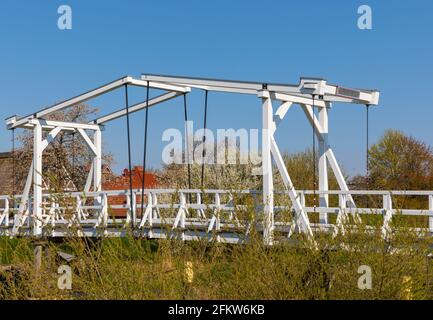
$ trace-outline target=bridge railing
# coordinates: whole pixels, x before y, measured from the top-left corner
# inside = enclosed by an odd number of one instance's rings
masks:
[[[37,218],[32,215],[31,197],[23,206],[19,197],[0,196],[0,234],[9,234],[30,233],[33,221],[40,220],[48,235],[57,236],[64,234],[68,228],[78,227],[84,235],[108,234],[119,235],[132,223],[140,234],[151,237],[165,237],[163,230],[178,231],[182,239],[198,238],[189,230],[195,229],[203,237],[215,232],[220,239],[230,241],[229,233],[241,230],[246,234],[252,226],[253,221],[249,221],[247,211],[251,209],[257,213],[262,211],[262,192],[258,190],[145,189],[141,204],[142,190],[134,189],[131,203],[130,190],[112,190],[86,193],[76,192],[43,195],[42,216]],[[383,227],[384,233],[395,214],[424,217],[427,222],[425,227],[433,234],[433,191],[377,191],[361,190],[341,191],[337,190],[325,191],[299,190],[298,196],[304,209],[309,215],[312,228],[326,231],[335,230],[347,215],[353,215],[362,219],[362,215],[381,215],[383,219]],[[293,226],[293,219],[289,217],[293,209],[285,191],[275,191],[274,216],[275,228],[284,233],[290,234]],[[415,198],[420,198],[415,209],[406,201],[398,201],[398,198]],[[318,206],[318,197],[329,196],[328,206]],[[316,218],[316,214],[329,215],[329,219],[325,224]],[[359,206],[355,207],[348,197],[354,198]],[[316,194],[316,206],[313,205],[312,198]],[[409,207],[399,207],[402,203]]]

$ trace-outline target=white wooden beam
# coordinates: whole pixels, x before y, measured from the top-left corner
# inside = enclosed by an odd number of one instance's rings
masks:
[[[328,108],[319,108],[319,122],[322,130],[321,135],[322,139],[319,139],[318,145],[319,153],[318,165],[319,169],[319,191],[328,191],[328,170],[326,154],[326,150],[328,146]],[[329,203],[329,198],[328,194],[324,194],[320,193],[319,196],[319,207],[328,207]],[[328,212],[319,212],[319,219],[320,223],[324,224],[328,224]]]
[[[430,215],[433,211],[433,195],[429,195],[428,198],[428,208],[430,212]],[[428,219],[428,224],[429,232],[433,233],[433,217],[431,214]]]
[[[305,96],[290,94],[286,94],[275,92],[271,92],[270,94],[272,99],[282,101],[286,101],[298,104],[312,105],[313,104],[313,100],[311,96],[309,95],[305,95]],[[314,104],[317,107],[326,107],[326,103],[323,100],[319,99],[315,99]]]
[[[89,148],[90,148],[94,155],[97,155],[98,153],[97,149],[93,142],[91,141],[86,132],[82,129],[78,129],[78,131],[81,136],[84,140]],[[96,130],[95,133],[98,131],[100,130]]]
[[[147,87],[157,89],[171,91],[181,93],[186,93],[191,91],[191,89],[187,86],[182,86],[176,85],[157,82],[151,81],[146,81],[138,79],[134,79],[132,78],[129,82],[129,84],[142,87]]]
[[[272,131],[274,127],[273,118],[273,112],[272,103],[270,98],[263,98],[262,107],[262,164],[263,194],[264,216],[264,232],[263,230],[264,243],[269,245],[273,243],[274,213],[274,205],[272,165],[271,148]]]
[[[283,119],[290,108],[293,104],[294,103],[290,102],[285,101],[287,102],[282,102],[275,113],[274,117],[274,121],[275,125],[272,134],[273,135],[276,129],[276,128]]]
[[[93,169],[94,177],[93,181],[94,183],[94,192],[98,192],[102,190],[102,179],[101,181],[102,175],[102,139],[101,132],[100,130],[96,130],[93,137],[94,141],[95,154],[94,161]]]
[[[116,119],[125,116],[127,111],[123,107],[122,109],[98,118],[88,123],[102,124]],[[156,97],[155,98],[149,99],[148,106],[152,107],[158,104],[172,99],[183,94],[176,92],[169,92]],[[147,105],[146,101],[138,103],[132,106],[128,109],[129,114],[145,109]]]
[[[138,86],[147,86],[147,82],[139,79],[135,79],[129,76],[126,76],[119,79],[69,99],[53,105],[30,115],[17,119],[17,117],[11,117],[7,119],[7,125],[9,129],[26,126],[32,119],[40,119],[54,112],[73,106],[114,90],[126,84]],[[164,90],[174,91],[180,93],[190,92],[190,89],[186,86],[182,86],[171,84],[160,83],[149,81],[149,87]],[[90,127],[80,127],[84,129],[90,129]],[[65,128],[69,128],[67,125]]]
[[[166,75],[142,74],[141,80],[152,81],[169,84],[194,87],[201,88],[205,87],[210,91],[220,91],[236,93],[255,94],[261,90],[266,90],[273,92],[284,94],[291,94],[306,98],[312,93],[318,92],[326,97],[327,95],[346,98],[348,97],[357,103],[368,103],[373,105],[378,103],[379,92],[370,90],[345,88],[335,85],[327,84],[326,80],[317,78],[301,78],[298,84],[285,84],[256,82],[248,81],[228,80],[190,77]],[[314,90],[310,90],[313,83],[315,85]],[[271,99],[280,99],[273,97]],[[301,103],[310,103],[305,101]]]
[[[62,127],[57,127],[55,128],[49,132],[47,138],[46,138],[42,141],[41,146],[42,151],[44,151],[46,148],[55,138],[62,129]]]
[[[322,139],[322,134],[324,131],[321,124],[315,115],[314,115],[312,106],[310,105],[301,104],[301,106],[304,112],[305,113],[310,124],[314,129],[315,133],[319,140]]]
[[[33,135],[34,133],[33,156],[33,236],[41,236],[42,234],[42,175],[42,129],[41,125],[35,125]]]
[[[71,129],[76,130],[74,129],[93,130],[100,130],[101,128],[99,125],[95,124],[80,123],[63,121],[48,120],[42,119],[34,119],[28,122],[32,125],[39,124],[43,126],[43,127],[50,128],[48,127],[54,128],[61,127],[65,129]]]
[[[15,128],[20,126],[28,122],[32,119],[42,118],[47,115],[57,111],[59,111],[71,106],[76,105],[80,103],[96,97],[102,94],[109,92],[126,84],[133,78],[130,77],[124,77],[104,85],[72,98],[56,104],[32,114],[17,120],[9,125],[9,129]]]
[[[20,201],[17,215],[14,216],[14,225],[12,230],[12,234],[15,235],[17,234],[20,223],[21,220],[26,208],[27,208],[28,211],[30,206],[29,203],[30,190],[32,185],[33,179],[33,160],[32,160],[28,173],[25,184]]]
[[[287,190],[294,209],[296,213],[296,225],[304,232],[310,237],[313,238],[313,235],[308,216],[305,211],[297,192],[293,185],[292,181],[286,167],[278,147],[273,136],[271,139],[271,150],[273,157],[281,176],[286,189]]]
[[[333,171],[338,183],[341,190],[344,191],[349,191],[346,181],[344,176],[333,152],[328,142],[328,134],[327,136],[328,128],[328,124],[325,128],[319,119],[313,114],[313,110],[311,106],[307,105],[301,105],[310,123],[313,127],[317,137],[319,141],[319,147],[321,145],[331,168]],[[352,207],[356,207],[352,196],[348,195],[347,199],[350,203]],[[327,113],[326,116],[322,114],[323,119],[322,119],[324,123],[327,122]],[[323,183],[325,180],[325,174],[322,175]],[[325,161],[322,156],[322,166]],[[328,101],[327,104],[327,110],[330,106]],[[326,166],[326,162],[322,169]],[[325,184],[322,185],[325,187]]]
[[[345,178],[339,166],[335,156],[330,146],[328,145],[326,152],[326,156],[333,171],[341,191],[349,191],[349,189],[345,180]],[[347,197],[347,199],[350,203],[352,208],[356,208],[355,202],[354,201],[350,193]]]
[[[296,224],[302,232],[305,232],[312,240],[313,236],[308,216],[304,209],[305,205],[300,200],[294,187],[276,142],[274,138],[274,134],[279,124],[283,119],[292,105],[292,102],[282,102],[273,117],[273,123],[271,124],[270,143],[270,150],[282,178],[284,184],[289,194],[289,197],[292,202],[296,215]],[[259,92],[259,97],[266,99],[271,97],[271,93],[264,91]]]
[[[86,181],[84,189],[84,193],[87,194],[90,190],[93,179],[93,173],[94,161],[92,161],[90,167]]]

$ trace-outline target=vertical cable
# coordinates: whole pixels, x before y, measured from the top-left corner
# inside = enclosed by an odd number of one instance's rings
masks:
[[[205,90],[205,108],[204,112],[203,139],[202,141],[203,145],[202,159],[201,178],[201,187],[203,190],[204,186],[204,172],[205,166],[206,146],[206,133],[207,117],[208,97],[208,92],[209,91]]]
[[[313,146],[313,178],[313,208],[315,214],[316,212],[316,152],[315,148],[316,150],[315,144],[316,146],[315,137],[315,96],[316,95],[312,94],[312,128],[313,128],[312,132],[313,136],[312,138]]]
[[[131,226],[134,227],[133,214],[133,197],[132,188],[133,190],[132,181],[132,173],[131,156],[131,152],[130,131],[130,126],[129,111],[128,90],[128,86],[129,85],[125,84],[125,107],[126,111],[127,131],[127,136],[128,158],[129,180],[130,197],[131,219]]]
[[[73,132],[72,135],[72,173],[71,178],[73,185],[75,185],[75,181],[74,183],[75,177],[75,163],[76,159],[75,144],[75,132]]]
[[[12,195],[15,196],[16,188],[16,176],[15,153],[15,128],[13,128],[12,131],[12,176],[13,174],[12,183]]]
[[[366,104],[366,182],[366,188],[368,191],[369,187],[369,142],[369,104]],[[369,196],[367,196],[367,200],[366,205],[367,209],[369,206]]]
[[[143,157],[143,165],[142,182],[141,203],[141,217],[143,217],[144,203],[144,193],[145,183],[146,163],[147,149],[147,145],[148,117],[148,110],[149,104],[148,106],[149,100],[149,81],[147,81],[146,92],[146,106],[145,117],[144,132],[144,136]]]
[[[189,144],[189,140],[187,126],[188,119],[187,108],[187,104],[186,93],[184,93],[184,115],[185,127],[186,147],[186,157],[187,161],[188,181],[188,188],[191,189],[191,176],[190,155]],[[191,195],[189,192],[189,196],[191,202]]]

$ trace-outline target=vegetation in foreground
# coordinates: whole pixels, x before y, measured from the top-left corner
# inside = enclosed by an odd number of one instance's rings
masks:
[[[96,241],[76,238],[59,243],[46,242],[40,269],[35,271],[32,239],[0,238],[0,299],[433,299],[433,264],[431,256],[431,239],[415,233],[395,219],[392,231],[384,241],[379,227],[375,232],[368,231],[362,223],[350,228],[347,223],[345,235],[316,235],[316,248],[298,234],[294,239],[301,241],[274,245],[270,247],[263,246],[259,236],[253,234],[249,242],[243,245],[234,245],[200,242],[183,242],[175,240],[152,241],[130,237],[122,238],[102,238]],[[70,265],[72,272],[72,290],[61,290],[58,286],[59,277],[58,268],[62,265]],[[371,268],[371,289],[359,289],[359,282],[365,286],[365,269],[362,265]],[[59,257],[58,251],[72,254],[75,258],[69,262]]]
[[[249,242],[242,245],[230,245],[202,242],[185,243],[174,240],[151,241],[132,237],[111,239],[103,238],[94,241],[76,238],[57,243],[45,241],[42,264],[36,272],[34,264],[34,240],[25,238],[0,238],[0,299],[433,299],[433,260],[431,250],[431,238],[416,234],[401,222],[405,220],[393,217],[394,231],[384,241],[380,229],[382,219],[377,219],[376,232],[370,233],[363,224],[351,229],[348,224],[345,235],[316,235],[316,247],[298,235],[294,242],[279,244],[269,247],[263,246],[260,236],[252,234]],[[349,178],[351,188],[388,190],[397,189],[431,190],[433,186],[433,148],[399,132],[390,130],[369,151],[369,175]],[[69,138],[60,135],[45,152],[44,172],[58,178],[60,182],[69,180],[63,177],[65,170],[74,173],[70,178],[81,191],[90,157],[84,145],[76,143],[73,136]],[[261,189],[260,177],[251,176],[251,165],[242,166],[238,165],[218,166],[206,166],[204,184],[207,188],[246,189]],[[297,189],[312,189],[315,169],[312,151],[284,155],[284,160]],[[156,172],[161,186],[182,188],[187,186],[186,166],[169,165]],[[32,135],[25,135],[21,137],[22,148],[14,155],[21,164],[30,163]],[[427,209],[427,201],[413,196],[403,196],[394,201],[393,206]],[[58,286],[59,277],[58,270],[61,265],[70,265],[72,272],[72,290],[61,290]],[[94,111],[83,105],[75,113],[59,115],[60,119],[84,119]],[[371,289],[359,289],[359,283],[365,275],[363,266],[370,268],[372,273]],[[18,191],[22,189],[28,166],[22,165],[17,168],[18,177],[14,177]],[[192,165],[192,182],[200,186],[201,167]],[[356,199],[357,203],[380,207],[380,199]],[[75,258],[68,262],[59,256],[59,251],[70,253]],[[280,190],[283,186],[280,177],[275,175],[275,187]],[[330,189],[336,189],[336,179],[330,172]],[[105,162],[110,163],[110,155],[104,155]],[[307,204],[311,205],[313,199],[307,199]],[[60,184],[57,190],[64,190]]]

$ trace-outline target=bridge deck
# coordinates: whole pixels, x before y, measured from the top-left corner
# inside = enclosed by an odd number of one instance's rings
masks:
[[[86,194],[76,192],[60,194],[44,194],[41,223],[44,237],[66,237],[71,236],[98,237],[102,236],[113,237],[125,236],[131,231],[137,236],[157,239],[170,237],[185,240],[214,240],[227,243],[238,243],[247,240],[252,227],[259,232],[263,231],[262,217],[263,206],[261,202],[262,192],[255,190],[195,190],[149,189],[144,191],[143,206],[141,206],[141,190],[133,190],[132,205],[130,201],[129,190],[93,192]],[[309,224],[313,232],[331,232],[335,234],[342,228],[344,217],[351,215],[362,218],[366,215],[380,217],[384,233],[389,226],[389,222],[395,214],[416,217],[418,223],[413,229],[433,234],[433,191],[336,191],[316,192],[316,194],[329,194],[331,207],[311,207],[311,196],[314,192],[310,190],[298,191],[298,196],[310,219]],[[26,203],[20,203],[21,197],[0,196],[0,236],[27,236],[34,235],[34,225],[37,221],[32,215],[32,199],[28,199]],[[297,229],[295,213],[285,192],[275,192],[275,198],[273,231],[276,239],[288,239]],[[425,206],[421,208],[398,208],[403,199],[416,198],[425,199]],[[349,207],[350,202],[346,201],[349,195],[360,198],[360,203],[369,203],[369,207]],[[319,213],[328,215],[329,220],[325,223],[316,218]],[[257,213],[253,220],[251,213]]]

